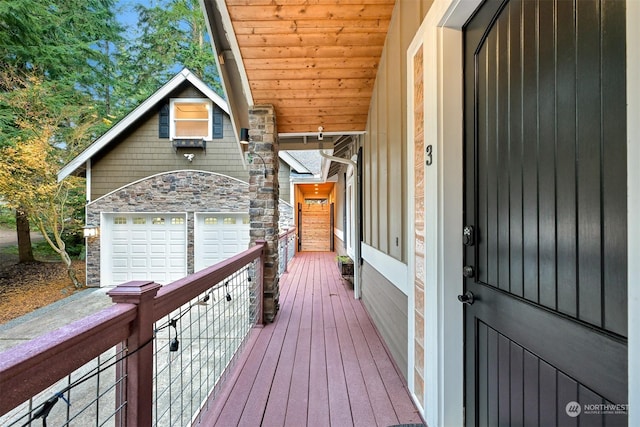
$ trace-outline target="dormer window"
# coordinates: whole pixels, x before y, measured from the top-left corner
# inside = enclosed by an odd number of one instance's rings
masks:
[[[212,132],[213,124],[212,103],[209,99],[186,98],[176,98],[170,100],[170,118],[169,122],[170,128],[170,137],[172,140],[177,139],[190,139],[211,140],[213,137]]]

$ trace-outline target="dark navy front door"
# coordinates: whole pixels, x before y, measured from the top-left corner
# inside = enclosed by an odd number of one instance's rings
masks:
[[[473,304],[465,304],[465,414],[467,426],[625,425],[627,396],[627,300],[626,150],[625,1],[612,0],[530,0],[490,1],[485,2],[465,27],[465,224],[470,236],[465,242],[465,292],[473,294]]]

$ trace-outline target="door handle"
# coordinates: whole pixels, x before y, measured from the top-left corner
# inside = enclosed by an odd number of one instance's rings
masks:
[[[461,303],[471,305],[474,303],[475,299],[474,294],[470,291],[466,291],[464,294],[456,296]]]

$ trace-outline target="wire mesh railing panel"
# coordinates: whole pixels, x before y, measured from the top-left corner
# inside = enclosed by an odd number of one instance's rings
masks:
[[[253,326],[262,322],[263,243],[252,248],[202,272],[163,287],[153,282],[133,281],[120,285],[109,292],[114,305],[42,337],[42,342],[27,342],[4,353],[0,365],[0,387],[7,395],[0,400],[0,426],[101,426],[148,425],[149,416],[155,426],[188,426],[212,401],[247,339]],[[142,336],[146,341],[133,348],[126,348],[139,342]]]
[[[278,270],[279,276],[288,270],[288,265],[294,256],[295,254],[295,246],[296,239],[295,228],[291,228],[286,232],[279,235],[278,244],[278,251],[279,257],[278,266]]]
[[[154,359],[153,422],[155,426],[164,427],[189,426],[219,382],[223,379],[234,356],[242,347],[243,342],[257,321],[258,283],[256,276],[256,262],[252,261],[220,282],[211,284],[210,288],[156,323],[156,338],[154,342]]]
[[[126,378],[118,367],[127,353],[126,349],[119,349],[113,348],[98,357],[12,410],[0,418],[0,426],[41,426],[113,426],[118,425],[117,420],[124,417],[126,402],[123,396],[124,384]]]

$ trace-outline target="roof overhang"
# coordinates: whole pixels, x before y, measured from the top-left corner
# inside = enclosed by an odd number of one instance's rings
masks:
[[[249,127],[248,111],[252,105],[273,104],[276,111],[281,150],[329,148],[327,136],[337,137],[365,133],[368,112],[378,67],[386,39],[386,35],[396,0],[324,0],[318,3],[305,0],[200,0],[212,38],[212,45],[219,62],[220,74],[235,128]],[[316,137],[321,126],[325,137],[322,142],[316,138],[313,146],[301,147]]]

